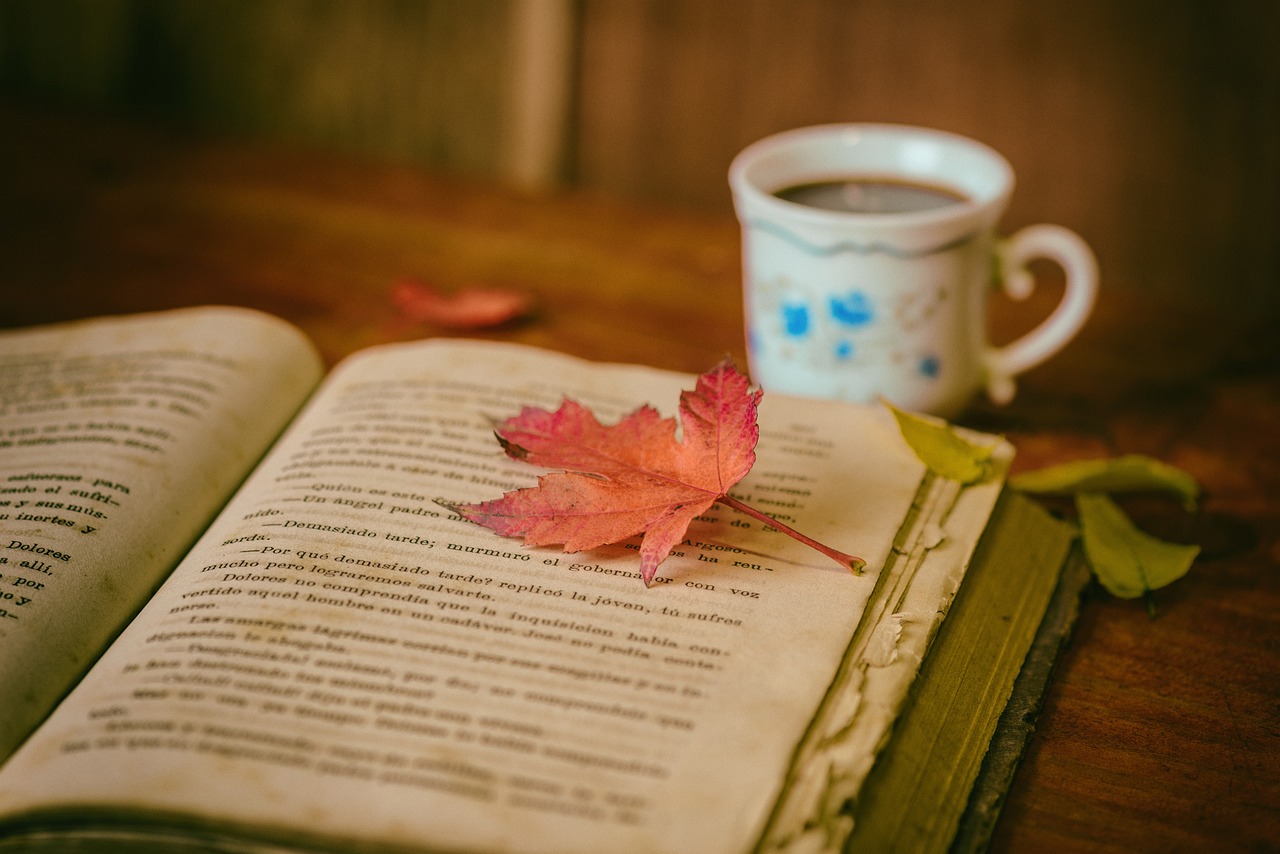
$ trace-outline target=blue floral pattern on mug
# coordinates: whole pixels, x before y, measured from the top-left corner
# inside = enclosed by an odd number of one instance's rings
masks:
[[[783,327],[787,335],[793,337],[804,337],[810,332],[810,313],[808,307],[802,304],[788,303],[781,306]]]
[[[942,286],[886,296],[869,288],[854,286],[821,296],[823,288],[807,287],[781,275],[757,288],[757,303],[751,308],[775,333],[763,340],[772,340],[779,355],[807,362],[811,368],[820,370],[883,362],[896,363],[928,380],[940,379],[945,366],[935,349],[916,349],[929,343],[919,336],[948,295]],[[750,343],[755,350],[764,343],[754,335]]]
[[[871,300],[863,291],[853,290],[842,296],[834,295],[828,298],[828,307],[831,318],[836,322],[847,327],[857,328],[866,326],[874,322],[876,316]]]

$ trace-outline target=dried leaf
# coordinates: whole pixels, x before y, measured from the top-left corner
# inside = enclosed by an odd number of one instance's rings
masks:
[[[415,279],[403,279],[394,283],[391,294],[392,303],[403,318],[414,323],[428,323],[454,329],[472,329],[496,326],[515,320],[528,314],[532,305],[528,295],[511,290],[470,286],[453,293],[446,293]]]
[[[909,413],[885,402],[894,415],[904,439],[916,455],[930,470],[943,477],[968,485],[983,481],[992,474],[991,458],[996,447],[976,444],[963,437],[948,423],[939,419]]]
[[[1106,589],[1120,598],[1136,598],[1171,583],[1186,574],[1200,550],[1198,546],[1169,543],[1151,536],[1138,529],[1121,509],[1108,497],[1102,493],[1082,492],[1074,497],[1079,514],[1085,553],[1092,570]]]
[[[727,360],[698,378],[695,390],[681,393],[679,410],[682,439],[676,437],[677,420],[660,416],[652,407],[643,406],[613,425],[602,425],[590,410],[567,398],[555,412],[529,407],[497,426],[497,437],[509,456],[539,466],[567,470],[541,477],[538,486],[505,493],[501,498],[476,504],[446,505],[464,517],[506,536],[521,536],[528,545],[561,544],[565,551],[579,551],[617,542],[641,533],[641,576],[647,586],[674,545],[681,541],[691,521],[718,501],[775,528],[859,573],[866,561],[826,546],[726,494],[753,466],[759,431],[756,418],[761,391],[750,391],[747,379]]]
[[[1180,469],[1147,456],[1134,454],[1116,458],[1073,461],[1017,475],[1009,480],[1013,488],[1029,493],[1062,495],[1083,492],[1123,493],[1136,492],[1160,492],[1175,496],[1190,511],[1195,509],[1201,488],[1193,476]]]
[[[499,438],[510,457],[545,467],[570,469],[542,476],[537,487],[508,492],[501,499],[455,507],[462,516],[507,536],[522,536],[528,545],[560,544],[570,553],[617,542],[643,532],[640,574],[647,585],[694,518],[704,512],[752,469],[759,432],[755,417],[761,392],[748,390],[748,381],[727,360],[699,378],[695,390],[681,394],[680,417],[684,435],[677,441],[675,419],[661,417],[652,407],[641,407],[617,424],[605,427],[584,407],[568,399],[554,412],[529,407],[497,427]]]

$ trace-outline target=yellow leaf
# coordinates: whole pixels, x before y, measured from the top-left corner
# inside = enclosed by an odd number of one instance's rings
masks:
[[[940,476],[968,485],[982,481],[992,474],[992,456],[996,446],[979,445],[968,440],[945,421],[903,411],[885,402],[896,418],[901,434],[918,458],[931,470]]]
[[[1151,536],[1138,529],[1127,516],[1110,498],[1100,493],[1083,492],[1076,495],[1075,500],[1079,514],[1085,553],[1092,570],[1106,589],[1120,598],[1135,598],[1171,583],[1186,574],[1200,550],[1198,546],[1170,543]]]
[[[1159,492],[1171,494],[1180,500],[1188,510],[1194,510],[1201,489],[1194,477],[1182,470],[1147,456],[1134,454],[1116,458],[1074,461],[1021,474],[1010,478],[1010,486],[1024,492],[1042,494],[1073,494],[1081,492],[1121,493],[1126,492]]]

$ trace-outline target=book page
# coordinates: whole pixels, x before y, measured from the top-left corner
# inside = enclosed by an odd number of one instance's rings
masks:
[[[244,310],[204,309],[72,323],[0,334],[0,687],[0,761],[7,757],[142,603],[234,490],[319,379],[319,363],[298,332],[280,322]]]
[[[276,841],[345,839],[456,850],[571,851],[742,851],[758,838],[814,709],[822,702],[925,473],[886,411],[764,397],[757,464],[733,494],[817,538],[869,561],[859,576],[793,540],[719,505],[692,525],[650,589],[640,582],[636,541],[577,554],[524,546],[460,519],[438,503],[484,500],[535,482],[539,470],[507,459],[492,435],[493,422],[532,404],[554,409],[565,394],[593,407],[606,423],[647,401],[669,415],[694,378],[639,368],[596,365],[520,346],[431,341],[372,349],[339,366],[281,442],[82,686],[0,774],[0,801],[13,813],[62,803],[107,806],[229,823]]]

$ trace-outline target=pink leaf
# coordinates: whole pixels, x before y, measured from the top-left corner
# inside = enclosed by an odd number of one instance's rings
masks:
[[[578,551],[617,542],[644,532],[641,548],[641,576],[648,585],[674,545],[681,541],[690,522],[727,493],[753,467],[758,433],[756,414],[761,392],[749,390],[748,380],[727,360],[699,378],[695,390],[682,393],[679,407],[683,437],[677,440],[675,420],[662,418],[650,407],[641,407],[614,425],[602,425],[588,409],[568,399],[554,412],[529,407],[497,427],[497,434],[508,454],[531,464],[570,471],[542,476],[537,486],[508,493],[498,499],[454,508],[464,517],[508,536],[520,536],[530,545],[561,544],[566,551]]]
[[[402,279],[392,286],[391,301],[402,317],[413,323],[428,323],[453,329],[471,329],[495,326],[515,320],[528,314],[533,306],[527,295],[512,290],[478,287],[468,287],[451,294],[442,292],[414,279]]]
[[[506,536],[522,537],[527,545],[560,545],[569,552],[586,550],[641,535],[641,577],[648,586],[673,547],[682,541],[690,523],[717,501],[783,532],[858,573],[865,561],[818,542],[728,495],[728,491],[752,469],[759,432],[757,414],[761,391],[750,391],[748,380],[727,360],[698,378],[695,390],[681,393],[679,411],[680,438],[675,419],[661,417],[652,407],[642,406],[613,425],[602,425],[590,410],[567,398],[555,412],[529,406],[497,427],[497,437],[509,456],[541,467],[566,470],[542,476],[537,486],[508,492],[499,499],[450,507],[464,517]]]

